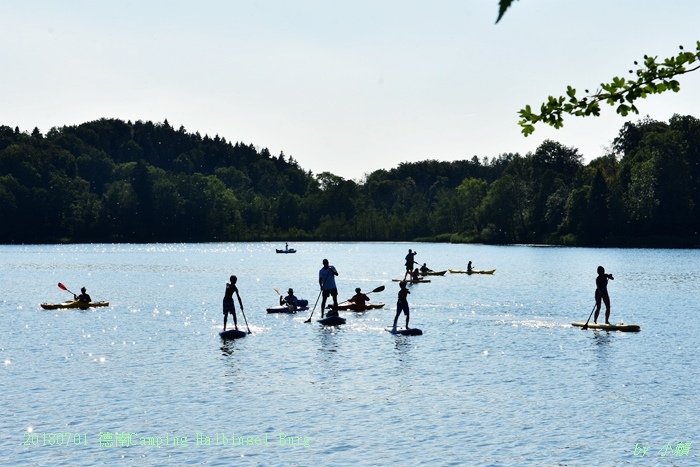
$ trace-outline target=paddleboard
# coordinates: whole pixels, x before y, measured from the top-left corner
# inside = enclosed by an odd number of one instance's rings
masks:
[[[587,328],[593,329],[597,329],[610,331],[633,332],[640,332],[640,325],[619,323],[620,324],[598,324],[589,322]],[[572,322],[572,326],[582,327],[587,323],[580,321],[582,322]]]
[[[408,335],[422,335],[423,333],[421,329],[416,328],[412,328],[408,329],[400,328],[393,329],[392,327],[389,327],[385,330],[393,334]]]
[[[412,280],[408,280],[408,279],[404,281],[407,283],[430,283],[431,281],[432,280],[426,279]],[[403,279],[392,279],[392,281],[396,282],[400,282],[405,280]]]
[[[339,316],[331,316],[319,320],[317,321],[323,325],[327,325],[332,326],[341,325],[346,323],[346,319]]]
[[[233,329],[228,329],[230,330],[220,332],[219,334],[221,338],[226,339],[236,339],[246,337],[247,333],[242,331]]]

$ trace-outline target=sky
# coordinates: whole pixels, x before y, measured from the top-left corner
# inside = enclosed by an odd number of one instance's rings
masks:
[[[567,118],[561,130],[538,125],[534,134],[526,138],[519,131],[517,111],[528,104],[536,108],[550,95],[565,95],[566,86],[594,90],[615,76],[632,77],[627,72],[646,54],[664,58],[677,54],[679,44],[693,52],[700,37],[700,2],[694,0],[641,1],[637,0],[517,0],[497,25],[498,0],[227,0],[87,0],[0,0],[0,124],[30,132],[106,118],[163,122],[166,118],[173,127],[269,149],[274,156],[284,153],[315,174],[325,172],[360,181],[369,172],[428,159],[447,161],[532,152],[547,138],[578,149],[586,162],[604,155],[624,123],[647,116],[665,122],[674,114],[700,116],[700,70],[680,77],[681,92],[651,96],[637,103],[641,114],[623,118],[607,105],[599,118]]]

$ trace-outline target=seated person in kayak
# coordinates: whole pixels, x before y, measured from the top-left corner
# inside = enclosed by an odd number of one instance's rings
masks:
[[[361,292],[361,288],[357,287],[355,290],[356,294],[351,298],[347,301],[354,303],[353,309],[358,310],[365,310],[367,307],[367,302],[371,300],[367,295]]]
[[[295,296],[292,288],[288,288],[288,295],[285,297],[280,296],[280,305],[284,305],[288,306],[291,311],[295,311],[297,309],[298,301],[297,297]]]
[[[472,261],[469,261],[467,267],[467,272],[470,273],[472,272]]]
[[[415,268],[412,273],[411,276],[411,280],[414,281],[419,281],[423,278],[420,276],[419,269],[417,268]]]
[[[427,267],[425,262],[423,264],[420,269],[420,273],[424,275],[427,273],[432,272],[432,270]]]
[[[76,296],[74,293],[74,299],[77,301],[88,303],[92,302],[90,295],[86,293],[86,287],[83,286],[81,289],[81,294]]]

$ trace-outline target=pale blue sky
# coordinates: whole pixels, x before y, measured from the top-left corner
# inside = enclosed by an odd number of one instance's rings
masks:
[[[562,131],[539,126],[529,138],[521,136],[516,112],[526,104],[539,105],[549,94],[563,95],[567,85],[592,89],[616,75],[622,76],[645,54],[663,57],[675,54],[680,44],[693,51],[700,36],[700,1],[692,0],[647,1],[643,0],[519,0],[496,26],[497,0],[353,1],[70,1],[0,0],[0,64],[0,123],[28,131],[80,123],[105,117],[135,120],[169,121],[172,126],[268,148],[273,155],[291,154],[304,169],[357,179],[374,170],[425,159],[452,160],[533,151],[545,138],[578,148],[587,161],[603,155],[625,120],[607,106],[601,118],[568,119]],[[681,77],[681,93],[654,96],[639,102],[640,114],[664,121],[676,113],[700,116],[700,71]]]

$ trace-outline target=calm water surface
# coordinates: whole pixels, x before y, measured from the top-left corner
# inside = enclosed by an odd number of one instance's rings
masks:
[[[275,255],[275,243],[128,245],[0,246],[0,279],[3,285],[0,344],[0,465],[287,465],[662,466],[700,465],[700,431],[698,421],[700,369],[698,306],[700,299],[700,250],[567,249],[520,246],[367,243],[293,244],[298,254]],[[265,307],[277,304],[277,292],[291,287],[313,305],[318,296],[317,274],[324,257],[337,267],[340,299],[350,298],[356,286],[366,292],[385,284],[386,290],[370,297],[387,303],[386,309],[349,315],[346,326],[324,329],[315,320],[307,325],[308,312],[295,316],[266,314]],[[424,336],[397,337],[384,330],[393,320],[398,285],[390,279],[401,276],[408,247],[418,250],[416,259],[435,269],[464,268],[469,259],[480,269],[498,269],[493,276],[450,274],[410,287],[411,325],[424,329]],[[609,284],[613,321],[640,324],[641,333],[586,332],[570,326],[573,320],[586,320],[591,310],[598,264],[616,276]],[[221,341],[221,301],[229,275],[237,274],[251,335],[236,341]],[[74,292],[85,285],[94,300],[109,300],[107,309],[44,311],[38,304],[71,298],[56,283],[61,282]]]

